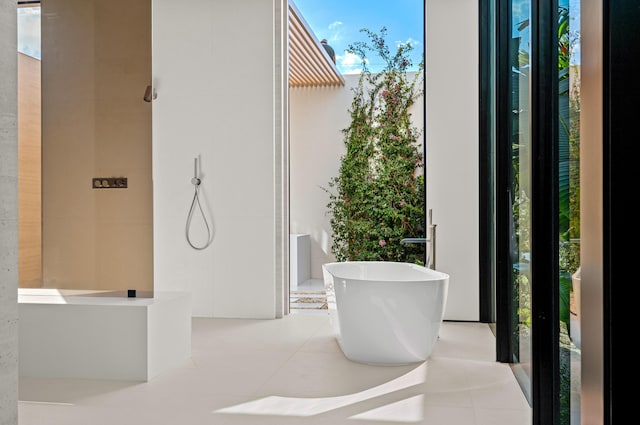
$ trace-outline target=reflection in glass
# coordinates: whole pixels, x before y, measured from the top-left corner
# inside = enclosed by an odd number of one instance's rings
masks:
[[[559,148],[560,238],[559,254],[560,276],[560,309],[561,401],[561,424],[580,424],[580,390],[581,386],[580,323],[580,189],[579,156],[580,134],[580,0],[561,0],[559,6],[559,47],[558,52],[559,62]]]
[[[530,230],[531,226],[530,213],[531,168],[530,163],[530,129],[529,125],[530,111],[530,47],[531,41],[529,24],[530,20],[530,0],[512,0],[512,43],[510,55],[512,67],[511,81],[512,107],[511,137],[512,153],[512,215],[513,219],[512,252],[514,294],[516,294],[517,317],[518,321],[516,340],[517,351],[516,368],[525,392],[530,394],[531,368],[531,304],[530,251]]]
[[[18,7],[18,32],[19,210],[19,287],[112,291],[125,292],[130,289],[143,297],[153,293],[151,105],[143,100],[144,88],[151,83],[151,0],[131,2],[127,0],[48,0],[37,7]],[[91,183],[97,178],[127,179],[128,186],[99,190]]]

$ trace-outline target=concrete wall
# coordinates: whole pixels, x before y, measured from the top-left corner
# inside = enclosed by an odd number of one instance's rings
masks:
[[[17,55],[16,32],[16,3],[11,1],[0,2],[0,186],[0,425],[18,425],[17,401],[18,397],[18,309],[17,298],[18,276],[18,209],[17,160],[18,156],[17,143]]]
[[[322,188],[328,188],[328,183],[332,177],[339,175],[340,157],[345,151],[341,130],[349,126],[349,116],[348,109],[352,99],[351,87],[357,86],[357,76],[345,76],[345,87],[302,87],[292,88],[290,94],[290,233],[310,234],[311,278],[322,278],[321,264],[336,260],[331,253],[332,233],[327,206],[330,197]]]
[[[436,269],[450,274],[449,296],[445,314],[446,320],[466,320],[475,321],[479,319],[479,242],[478,123],[478,2],[474,0],[427,0],[425,9],[426,37],[426,163],[427,209],[433,209],[433,221],[437,226],[437,236]]]
[[[193,293],[193,315],[208,317],[275,318],[285,279],[279,252],[288,252],[288,246],[283,246],[279,234],[284,212],[281,196],[283,172],[280,167],[285,127],[282,123],[282,72],[279,68],[282,58],[279,22],[282,6],[280,1],[244,0],[230,2],[153,0],[153,74],[158,96],[153,103],[154,247],[155,290],[184,290]],[[185,235],[186,221],[195,190],[191,182],[194,172],[194,158],[199,158],[201,166],[200,200],[213,235],[213,243],[207,249],[195,250],[188,245]],[[202,246],[208,235],[198,210],[193,219],[191,233],[194,244]]]

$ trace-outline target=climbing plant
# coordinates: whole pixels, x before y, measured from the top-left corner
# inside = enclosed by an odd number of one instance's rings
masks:
[[[328,184],[330,221],[333,233],[332,252],[338,261],[403,261],[424,264],[425,245],[401,245],[402,238],[416,238],[425,237],[425,198],[422,145],[420,141],[423,131],[412,124],[410,108],[423,93],[423,61],[419,64],[417,73],[406,73],[412,64],[408,55],[412,48],[411,44],[400,44],[393,54],[385,40],[386,28],[382,27],[379,34],[362,28],[369,40],[350,44],[347,50],[362,59],[363,66],[350,109],[351,124],[343,131],[346,152],[342,157],[338,176],[331,179]],[[368,56],[372,52],[386,63],[382,72],[372,73],[368,67]]]

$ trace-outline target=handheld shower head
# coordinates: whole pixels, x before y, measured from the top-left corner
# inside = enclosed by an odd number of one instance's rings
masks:
[[[194,194],[187,219],[185,234],[188,244],[193,248],[197,250],[202,250],[207,248],[213,241],[214,234],[208,223],[205,213],[200,202],[199,196],[201,180],[199,177],[198,163],[199,157],[194,157],[194,173],[191,182],[194,186]],[[191,239],[190,232],[191,223],[194,213],[197,209],[200,213],[207,231],[207,242],[199,246],[193,243]]]
[[[194,159],[194,176],[191,180],[191,183],[196,186],[200,185],[201,181],[201,180],[198,176],[198,159],[196,156]]]

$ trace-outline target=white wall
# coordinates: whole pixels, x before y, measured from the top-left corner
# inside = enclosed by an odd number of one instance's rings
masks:
[[[282,138],[277,120],[280,99],[276,61],[278,29],[274,23],[280,7],[279,1],[248,0],[216,2],[204,0],[153,0],[153,73],[158,98],[153,102],[154,246],[154,290],[183,290],[193,293],[193,316],[255,318],[276,318],[276,297],[283,280],[278,276],[276,223],[282,218],[276,203],[280,173],[275,165]],[[212,245],[204,250],[194,250],[186,243],[185,230],[187,216],[194,193],[192,181],[195,156],[200,158],[202,170],[201,200],[209,223],[215,233]],[[199,245],[205,242],[206,234],[200,216],[195,215],[192,240]]]
[[[479,246],[478,122],[478,0],[427,0],[425,9],[426,37],[426,141],[427,209],[433,209],[433,221],[437,226],[436,268],[450,275],[449,297],[445,315],[445,320],[479,320]]]
[[[153,102],[154,162],[154,277],[156,290],[186,290],[193,294],[195,316],[275,318],[279,284],[278,231],[280,216],[277,158],[281,134],[276,120],[278,111],[276,44],[275,3],[253,0],[226,2],[153,0],[153,69],[158,98]],[[473,1],[428,0],[426,7],[427,47],[428,56],[426,74],[427,208],[431,208],[438,233],[437,268],[452,275],[446,320],[478,320],[478,207],[477,4]],[[324,166],[330,159],[313,150],[302,153],[309,158],[299,162],[294,158],[301,153],[291,144],[291,233],[312,233],[312,274],[318,277],[318,268],[331,250],[326,213],[326,194],[317,186],[326,184],[339,165]],[[291,140],[299,122],[314,129],[307,135],[317,148],[329,142],[341,150],[342,136],[338,131],[348,125],[348,111],[341,114],[327,104],[333,93],[328,89],[316,89],[314,103],[291,96]],[[202,161],[201,199],[215,233],[212,246],[202,251],[191,250],[185,239],[185,224],[193,193],[193,159],[198,155]],[[310,197],[309,223],[303,223],[305,197]],[[193,236],[206,234],[197,216]],[[336,89],[344,100],[351,96],[346,89]],[[302,117],[296,114],[300,105],[308,108]],[[453,31],[448,22],[460,22]],[[320,130],[338,135],[324,137]],[[303,198],[296,198],[304,185]]]
[[[18,276],[18,201],[17,166],[18,162],[17,125],[17,59],[16,28],[16,2],[0,2],[0,77],[0,151],[0,425],[18,425],[18,309],[17,298]]]
[[[328,181],[339,173],[340,157],[345,151],[341,130],[349,126],[349,107],[353,97],[351,90],[358,82],[358,76],[346,75],[344,87],[304,87],[292,88],[290,92],[290,232],[309,234],[311,238],[311,278],[322,278],[322,263],[335,261],[335,257],[331,254],[331,226],[327,206],[330,197],[322,188],[328,188]]]

